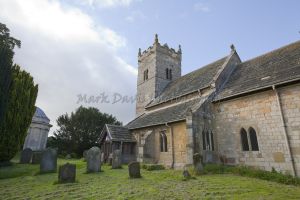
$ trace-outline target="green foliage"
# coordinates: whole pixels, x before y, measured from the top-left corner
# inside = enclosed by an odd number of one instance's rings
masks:
[[[24,142],[26,134],[35,110],[34,104],[35,105],[38,89],[37,85],[34,85],[33,79],[30,74],[23,70],[21,70],[19,65],[13,65],[13,57],[14,53],[13,50],[15,46],[20,47],[21,43],[20,41],[10,36],[9,30],[4,24],[0,23],[0,95],[0,162],[8,162],[16,153]]]
[[[300,185],[300,178],[294,177],[290,175],[286,175],[279,172],[277,172],[273,167],[271,172],[253,168],[245,166],[228,166],[213,164],[206,164],[204,168],[204,172],[207,174],[227,174],[229,173],[243,176],[261,179],[280,183],[290,185]]]
[[[115,124],[119,125],[121,124],[114,116],[101,112],[96,108],[91,107],[87,108],[80,106],[76,111],[71,113],[71,115],[65,114],[58,117],[57,122],[59,128],[55,133],[54,131],[54,136],[50,137],[48,140],[47,146],[50,147],[58,148],[58,153],[63,155],[72,154],[76,154],[76,157],[81,157],[84,150],[91,148],[93,146],[99,146],[99,137],[101,132],[103,128],[106,123],[111,124]]]
[[[10,32],[8,28],[7,28],[5,24],[0,23],[0,87],[0,123],[3,121],[4,115],[7,109],[8,98],[9,88],[10,85],[12,80],[12,71],[11,71],[13,63],[13,57],[14,53],[13,50],[15,46],[20,47],[22,43],[18,40],[10,36]]]
[[[9,89],[7,108],[4,118],[0,126],[0,162],[5,161],[9,161],[17,152],[23,144],[26,136],[28,128],[30,124],[35,111],[35,103],[37,96],[38,90],[38,86],[34,84],[33,79],[30,74],[25,71],[20,69],[20,66],[14,65],[12,68],[12,82]]]
[[[143,163],[141,166],[143,170],[144,169],[148,171],[159,170],[163,170],[166,168],[162,165],[158,164],[147,164]]]

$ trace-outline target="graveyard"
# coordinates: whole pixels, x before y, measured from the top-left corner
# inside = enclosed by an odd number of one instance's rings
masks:
[[[200,199],[297,199],[300,195],[300,187],[296,186],[286,185],[257,179],[238,176],[229,174],[211,175],[202,175],[186,181],[182,180],[182,170],[173,170],[167,169],[163,170],[149,171],[141,169],[141,178],[129,178],[128,169],[127,165],[122,165],[122,168],[112,169],[112,166],[105,164],[101,166],[101,172],[93,173],[87,173],[87,163],[80,159],[57,159],[58,166],[68,163],[76,165],[76,179],[75,183],[58,184],[58,172],[52,173],[39,173],[41,167],[37,164],[18,164],[20,158],[15,158],[12,166],[0,168],[0,183],[1,199]]]

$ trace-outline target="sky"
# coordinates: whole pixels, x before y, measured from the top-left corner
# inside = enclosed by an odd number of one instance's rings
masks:
[[[126,100],[134,97],[136,93],[137,63],[138,48],[144,50],[154,43],[154,34],[157,33],[162,44],[166,43],[177,50],[179,43],[182,48],[182,73],[185,74],[230,54],[230,45],[234,44],[240,57],[244,61],[293,42],[300,40],[300,0],[253,0],[249,1],[233,0],[127,0],[0,0],[0,22],[6,24],[11,31],[12,36],[22,41],[22,47],[16,50],[14,61],[19,64],[34,77],[34,81],[40,86],[36,105],[44,110],[53,125],[51,133],[57,129],[56,120],[59,115],[72,112],[81,105],[97,107],[102,112],[112,114],[125,124],[135,117],[135,102]]]

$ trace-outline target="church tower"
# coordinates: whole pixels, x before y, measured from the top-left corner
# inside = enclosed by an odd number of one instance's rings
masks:
[[[143,52],[139,48],[138,59],[138,67],[137,90],[136,112],[136,116],[143,114],[145,110],[145,106],[151,102],[155,97],[159,96],[168,83],[175,80],[181,76],[181,49],[180,45],[177,51],[172,48],[169,48],[167,44],[161,45],[159,42],[157,34],[156,33],[155,38],[153,45]]]

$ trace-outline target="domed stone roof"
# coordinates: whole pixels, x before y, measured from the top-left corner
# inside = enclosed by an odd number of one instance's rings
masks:
[[[32,120],[33,123],[40,123],[49,124],[50,120],[46,115],[43,110],[38,107],[36,107],[36,110]]]

